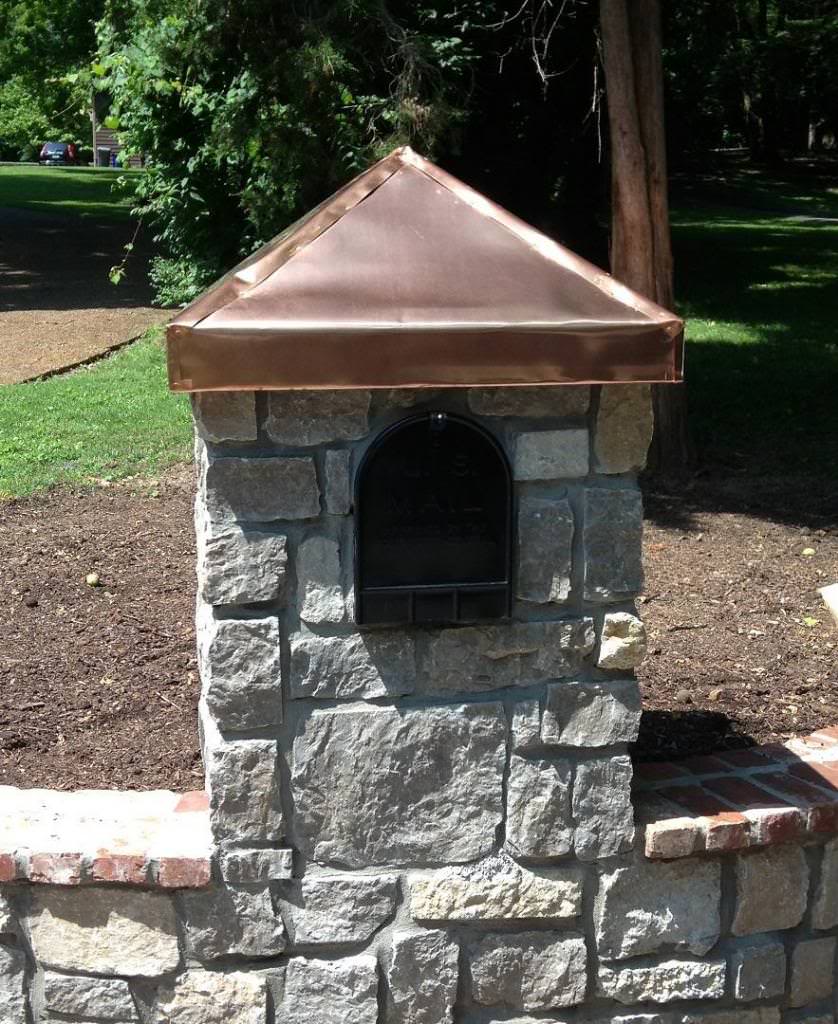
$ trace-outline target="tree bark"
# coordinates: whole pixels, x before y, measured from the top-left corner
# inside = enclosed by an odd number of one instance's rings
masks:
[[[668,185],[664,119],[661,12],[659,0],[601,0],[600,12],[610,128],[612,181],[612,226],[611,269],[616,277],[668,309],[673,305],[672,258],[668,202]],[[649,457],[649,469],[661,475],[678,478],[687,471],[689,460],[685,385],[654,385],[652,391],[655,426]]]

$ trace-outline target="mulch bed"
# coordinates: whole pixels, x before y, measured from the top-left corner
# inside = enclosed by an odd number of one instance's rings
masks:
[[[86,492],[63,491],[0,505],[0,771],[2,784],[59,788],[195,788],[202,780],[196,725],[198,686],[193,637],[194,567],[191,468],[180,467],[159,481],[131,481]],[[838,580],[838,529],[829,515],[836,495],[818,495],[812,487],[784,482],[776,493],[745,481],[739,488],[718,482],[679,496],[648,495],[646,539],[647,588],[641,607],[649,631],[650,653],[640,672],[646,710],[635,756],[642,759],[671,757],[780,739],[838,721],[837,632],[820,600],[816,587]],[[85,583],[90,572],[99,575],[98,587]]]

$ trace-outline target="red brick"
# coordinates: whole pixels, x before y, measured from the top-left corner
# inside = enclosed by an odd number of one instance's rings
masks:
[[[114,854],[102,851],[94,858],[91,869],[91,878],[95,881],[100,882],[131,885],[148,885],[148,869],[145,855]]]
[[[174,808],[175,812],[185,813],[194,812],[207,812],[209,805],[209,801],[208,794],[202,790],[200,791],[190,791],[182,795]]]
[[[787,771],[798,778],[833,792],[838,796],[838,769],[827,763],[817,762],[799,763],[788,766]]]
[[[814,832],[838,833],[838,792],[833,793],[784,772],[763,774],[759,776],[763,783],[808,812],[808,828]]]
[[[761,752],[761,748],[750,748],[726,751],[717,755],[721,760],[732,766],[739,768],[762,767],[766,767],[767,756]]]
[[[202,888],[210,883],[211,867],[209,858],[160,857],[157,881],[159,886],[163,888]]]
[[[82,853],[33,853],[30,858],[29,878],[33,882],[61,885],[77,885],[81,883],[82,863]]]
[[[698,775],[716,775],[729,771],[729,765],[717,757],[710,755],[696,756],[688,758],[681,762],[684,768],[688,769],[691,774]]]
[[[834,726],[817,730],[806,739],[817,742],[826,747],[838,747],[838,727]]]
[[[695,815],[710,816],[729,810],[728,806],[716,795],[711,793],[702,786],[696,785],[673,786],[662,788],[655,792],[661,796],[683,808],[690,813]]]
[[[709,780],[704,783],[704,787],[716,794],[739,810],[745,810],[751,808],[777,807],[780,802],[778,798],[747,779],[735,776]]]
[[[0,883],[13,881],[19,877],[17,868],[15,858],[13,853],[0,853]]]
[[[650,823],[645,829],[645,854],[648,858],[659,859],[672,859],[686,857],[700,850],[703,846],[702,832],[699,823],[700,819],[681,817]]]
[[[750,842],[750,828],[747,819],[737,812],[731,812],[722,813],[706,818],[705,825],[704,844],[707,852],[724,852],[746,848]]]
[[[792,761],[797,761],[798,757],[791,751],[782,744],[766,744],[757,748],[766,759],[782,763]]]
[[[678,765],[670,762],[644,762],[633,765],[634,778],[643,783],[653,783],[670,781],[683,778],[687,772]]]

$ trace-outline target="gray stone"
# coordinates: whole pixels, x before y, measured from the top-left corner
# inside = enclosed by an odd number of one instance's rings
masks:
[[[571,682],[548,686],[544,715],[542,721],[542,740],[545,744],[584,747],[598,747],[637,740],[641,711],[639,685],[634,679],[601,683]]]
[[[28,1024],[27,1002],[25,993],[26,975],[26,961],[22,952],[0,945],[0,1020],[5,1024]]]
[[[412,876],[410,880],[410,912],[415,920],[440,921],[473,921],[547,919],[571,920],[581,914],[583,877],[577,868],[523,867],[501,852],[476,864],[444,868],[424,876]]]
[[[780,1024],[781,1017],[779,1008],[775,1006],[768,1006],[749,1009],[738,1007],[733,1009],[694,1013],[678,1014],[674,1024]]]
[[[599,654],[597,664],[599,668],[607,670],[622,670],[633,669],[643,661],[646,651],[646,631],[643,622],[635,615],[623,611],[604,615]]]
[[[513,705],[512,724],[512,750],[517,752],[530,750],[541,745],[541,727],[542,719],[540,702],[536,699],[518,702]]]
[[[281,838],[283,825],[276,766],[277,746],[275,741],[263,740],[248,740],[234,743],[219,743],[209,749],[206,777],[210,798],[210,813],[213,835],[218,842],[274,841]]]
[[[302,719],[294,745],[293,792],[296,807],[295,828],[300,849],[317,861],[359,867],[381,864],[413,864],[474,860],[492,849],[495,830],[502,817],[502,777],[505,758],[506,720],[501,704],[488,703],[409,710],[380,707],[315,710]]]
[[[716,944],[720,934],[721,871],[719,861],[689,859],[670,862],[651,862],[639,855],[629,866],[601,872],[594,910],[595,936],[600,957],[618,960],[668,949],[704,955]]]
[[[382,876],[336,877],[316,876],[303,879],[299,882],[284,886],[280,889],[280,905],[294,946],[325,944],[341,944],[365,942],[394,914],[397,891],[395,875]]]
[[[286,446],[305,447],[340,440],[354,440],[363,437],[368,432],[368,414],[370,402],[370,392],[362,390],[322,390],[310,392],[271,392],[269,399],[269,414],[266,424],[266,430],[273,443]]]
[[[506,842],[513,855],[530,858],[547,858],[561,856],[570,852],[573,844],[573,826],[570,807],[571,769],[569,762],[555,762],[544,760],[527,760],[512,754],[507,789]]]
[[[824,1009],[821,1005],[821,1007],[807,1007],[803,1009],[793,1010],[786,1013],[783,1018],[783,1024],[835,1024],[835,1016],[831,1008]]]
[[[653,431],[653,418],[650,386],[634,384],[612,384],[601,386],[593,445],[595,466],[598,472],[606,474],[618,474],[638,471],[644,467]]]
[[[301,543],[298,551],[296,564],[297,576],[297,600],[301,619],[309,624],[340,623],[346,621],[347,611],[341,577],[341,564],[339,547],[336,541],[322,536],[313,536]]]
[[[487,936],[472,947],[469,958],[472,983],[472,995],[476,1003],[491,1006],[503,1006],[533,1011],[576,1005],[584,1001],[587,983],[586,950],[583,936],[570,933],[558,938],[546,932],[526,932],[518,934],[507,933]]]
[[[205,513],[202,504],[196,511],[197,558],[198,586],[200,596],[211,605],[242,604],[279,600],[283,597],[286,579],[287,554],[285,537],[256,530],[248,530],[235,523],[214,523]]]
[[[4,895],[0,894],[0,934],[4,934],[16,931],[16,920],[8,900]]]
[[[427,657],[427,680],[424,685],[425,692],[449,692],[470,693],[515,686],[528,686],[567,676],[578,671],[583,658],[591,653],[595,641],[592,619],[574,619],[552,622],[513,623],[502,625],[445,629],[431,633]]]
[[[584,595],[586,600],[600,602],[620,599],[637,593],[643,588],[643,572],[641,560],[642,525],[642,499],[639,489],[602,489],[587,489],[585,497],[584,543],[585,553],[585,576]]]
[[[663,1003],[685,999],[718,999],[724,995],[726,968],[725,961],[674,958],[649,964],[635,966],[600,964],[598,978],[599,994],[625,1004],[644,1002]]]
[[[174,971],[180,964],[175,910],[170,897],[154,893],[131,891],[119,888],[55,888],[42,886],[33,889],[32,904],[28,923],[34,956],[45,967],[68,971],[83,971],[107,976],[154,977]]]
[[[199,609],[197,622],[199,666],[205,702],[222,730],[244,730],[279,723],[282,719],[282,701],[279,628],[276,617],[242,620],[217,620],[208,605]]]
[[[748,1001],[767,999],[781,996],[785,990],[786,976],[786,956],[783,943],[775,939],[763,941],[751,940],[735,949],[731,956],[730,965],[734,995],[737,1000]]]
[[[283,998],[277,1013],[277,1021],[286,1024],[378,1024],[378,1003],[377,996],[378,982],[376,957],[363,954],[334,961],[292,958],[286,968]]]
[[[801,1007],[832,997],[835,973],[836,937],[828,937],[797,942],[792,953],[789,1001],[792,1007]]]
[[[520,433],[516,438],[513,476],[516,481],[549,480],[584,477],[589,473],[589,438],[587,429],[566,429],[558,430]]]
[[[809,874],[804,852],[799,846],[785,845],[738,857],[736,863],[736,906],[732,929],[733,935],[744,935],[768,931],[775,931],[793,927],[800,923],[806,908],[809,878]],[[771,899],[766,899],[766,893],[771,893]]]
[[[838,839],[831,839],[823,848],[820,877],[814,898],[812,910],[812,926],[819,931],[835,927],[838,923]]]
[[[288,848],[276,849],[233,849],[224,851],[221,858],[221,872],[225,882],[233,884],[249,884],[290,879],[293,874],[293,850]]]
[[[587,413],[590,402],[590,388],[585,385],[541,385],[531,386],[487,388],[473,388],[468,390],[468,401],[471,411],[478,415],[491,416],[514,416],[530,418],[551,417],[581,417]]]
[[[568,501],[524,496],[520,499],[518,513],[518,568],[516,586],[517,596],[523,600],[536,603],[559,603],[567,601],[570,596],[572,552],[574,525],[573,515]]]
[[[325,454],[325,473],[324,492],[325,508],[328,513],[334,515],[345,515],[350,512],[352,505],[352,499],[349,467],[350,463],[350,452],[342,450],[328,450]]]
[[[225,887],[203,892],[186,892],[181,896],[186,923],[186,948],[189,955],[203,961],[210,961],[233,955],[251,958],[270,957],[280,954],[286,947],[286,934],[282,919],[274,909],[268,888],[255,891]]]
[[[588,861],[611,856],[631,850],[634,837],[633,812],[630,793],[632,773],[630,757],[622,755],[587,761],[577,765],[572,804],[573,814],[576,824],[574,843],[576,855],[580,860]]]
[[[222,973],[197,970],[189,970],[160,990],[155,1012],[152,1018],[153,1024],[267,1024],[267,984],[264,975],[234,971]]]
[[[127,981],[113,978],[109,979],[57,974],[47,971],[43,978],[43,1005],[49,1012],[120,1022],[133,1022],[138,1020],[137,1010]]]
[[[379,632],[357,632],[346,635],[326,637],[306,632],[297,633],[291,636],[290,689],[292,698],[306,697],[350,699],[367,698],[412,693],[416,685],[416,664],[414,640],[409,634],[387,630]]]
[[[392,944],[392,957],[388,977],[388,1024],[452,1024],[458,984],[458,946],[450,941],[445,932],[428,930],[420,932],[394,932]]]
[[[213,443],[256,440],[258,435],[254,392],[248,391],[194,393],[192,397],[192,411],[197,432],[202,439]]]
[[[321,510],[314,461],[310,458],[299,457],[277,458],[243,458],[221,457],[208,459],[204,472],[205,500],[209,516],[215,520],[255,521],[294,520],[316,517]]]

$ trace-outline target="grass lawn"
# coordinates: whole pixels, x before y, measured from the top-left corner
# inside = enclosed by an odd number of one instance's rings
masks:
[[[188,460],[191,452],[191,426],[187,398],[168,392],[161,330],[155,327],[138,342],[90,366],[46,380],[0,387],[0,497],[22,496],[61,483],[89,483],[96,478],[115,479],[135,473],[152,474],[175,461]]]
[[[131,200],[114,184],[123,176],[134,176],[144,172],[137,170],[113,170],[106,168],[45,167],[4,165],[0,167],[0,206],[19,207],[51,213],[125,220],[130,219]]]

